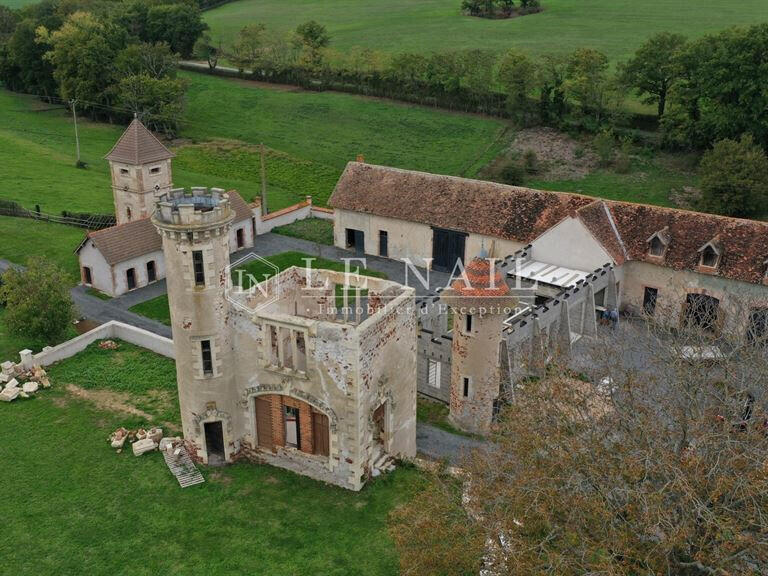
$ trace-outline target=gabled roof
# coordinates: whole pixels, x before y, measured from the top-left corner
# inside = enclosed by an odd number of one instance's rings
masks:
[[[162,250],[162,238],[148,216],[141,219],[88,233],[75,252],[79,252],[89,239],[105,259],[110,266],[157,251]],[[228,192],[232,208],[235,213],[235,224],[250,219],[252,215],[251,210],[239,194],[234,190]]]
[[[167,149],[136,117],[135,117],[106,157],[107,160],[134,165],[141,165],[171,158],[175,155]]]
[[[721,256],[716,275],[752,283],[761,283],[765,273],[765,260],[768,253],[768,223],[656,206],[599,200],[607,207],[622,242],[626,248],[628,260],[645,261],[677,270],[697,270],[700,258],[700,249],[714,241]],[[579,215],[592,232],[615,258],[615,252],[608,247],[615,244],[615,235],[606,220],[600,221],[583,217],[584,213],[594,210],[591,206],[580,211]],[[647,239],[666,227],[669,240],[663,263],[649,255]]]
[[[423,223],[432,226],[497,237],[527,243],[579,208],[594,202],[594,198],[579,195],[535,190],[483,181],[411,171],[350,161],[339,180],[329,201],[329,205],[334,208]]]
[[[102,255],[110,266],[154,252],[162,250],[162,238],[149,218],[140,219],[89,233],[86,239],[77,250],[78,252],[87,241],[91,240],[96,248]]]
[[[766,272],[765,265],[768,254],[768,223],[635,203],[610,201],[574,194],[543,191],[462,178],[429,174],[354,162],[349,162],[328,203],[334,208],[353,211],[529,243],[568,216],[578,217],[619,266],[627,261],[643,261],[677,270],[698,270],[701,249],[709,243],[721,254],[716,276],[761,284]],[[668,245],[662,262],[649,254],[648,241],[656,234]]]

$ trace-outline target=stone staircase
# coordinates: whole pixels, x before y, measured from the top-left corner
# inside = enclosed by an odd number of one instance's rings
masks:
[[[394,459],[388,454],[377,447],[374,453],[373,464],[371,470],[372,477],[378,477],[383,473],[390,472],[395,469]]]

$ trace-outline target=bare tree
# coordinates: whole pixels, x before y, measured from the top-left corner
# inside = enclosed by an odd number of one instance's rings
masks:
[[[635,574],[700,575],[765,574],[768,566],[768,400],[765,389],[768,373],[763,330],[747,311],[729,308],[728,313],[748,320],[748,336],[729,333],[722,325],[722,311],[713,310],[710,301],[690,298],[674,328],[645,317],[602,329],[598,338],[583,344],[576,356],[551,359],[544,376],[516,383],[500,413],[487,449],[477,451],[464,463],[469,479],[464,485],[465,533],[481,532],[486,552],[465,546],[463,560],[441,574],[479,573],[492,574],[622,575]],[[404,573],[411,570],[409,550],[424,528],[424,515],[449,517],[448,507],[461,505],[428,489],[395,514]],[[435,521],[430,527],[432,540],[451,539],[452,523]],[[423,547],[420,562],[429,566],[431,552]]]

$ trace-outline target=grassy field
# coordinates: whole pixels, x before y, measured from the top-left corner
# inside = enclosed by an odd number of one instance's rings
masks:
[[[475,48],[503,50],[513,46],[524,48],[535,54],[562,53],[580,47],[592,47],[602,50],[614,60],[627,58],[649,35],[663,31],[679,32],[694,37],[734,25],[749,25],[768,19],[768,4],[763,0],[746,0],[736,3],[725,0],[647,0],[641,3],[624,0],[542,0],[543,13],[507,20],[492,20],[469,17],[460,13],[461,0],[356,0],[240,0],[206,12],[205,19],[215,35],[229,42],[241,27],[250,22],[263,22],[269,29],[291,31],[300,23],[313,19],[325,25],[331,34],[333,47],[343,51],[356,51],[362,47],[389,52],[428,52]]]
[[[392,576],[397,574],[397,555],[385,529],[388,512],[422,485],[425,477],[413,469],[402,468],[369,484],[360,494],[333,487],[276,468],[244,463],[220,469],[202,468],[206,483],[182,490],[157,451],[135,459],[129,450],[117,455],[108,445],[106,438],[117,426],[137,427],[145,421],[106,404],[107,394],[148,395],[148,389],[131,372],[154,379],[157,389],[169,390],[174,384],[168,360],[123,344],[118,351],[90,350],[51,368],[52,389],[33,399],[0,406],[0,462],[0,484],[14,489],[14,496],[0,499],[0,516],[6,536],[0,543],[3,575],[73,574],[147,576],[157,574],[211,575],[216,574],[258,574],[262,576],[321,574],[328,576],[354,574]],[[64,391],[66,383],[76,383],[90,393],[103,392],[86,400]]]
[[[310,218],[308,219],[299,221],[280,227],[274,228],[271,232],[287,236],[300,238],[326,245],[333,245],[334,241],[333,234],[333,221],[316,218]]]

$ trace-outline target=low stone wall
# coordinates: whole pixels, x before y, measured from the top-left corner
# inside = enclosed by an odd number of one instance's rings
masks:
[[[310,213],[310,217],[315,218],[326,220],[334,220],[334,210],[330,208],[319,207],[313,206]]]
[[[115,321],[110,321],[74,338],[54,347],[49,347],[36,354],[29,350],[20,351],[22,365],[27,368],[37,365],[42,366],[47,366],[75,355],[94,342],[105,339],[119,339],[150,350],[169,358],[174,358],[173,342],[172,340],[134,326]]]
[[[257,214],[255,222],[256,228],[256,234],[259,235],[269,232],[274,228],[309,218],[313,210],[311,197],[307,195],[307,200],[303,202],[263,215]]]

